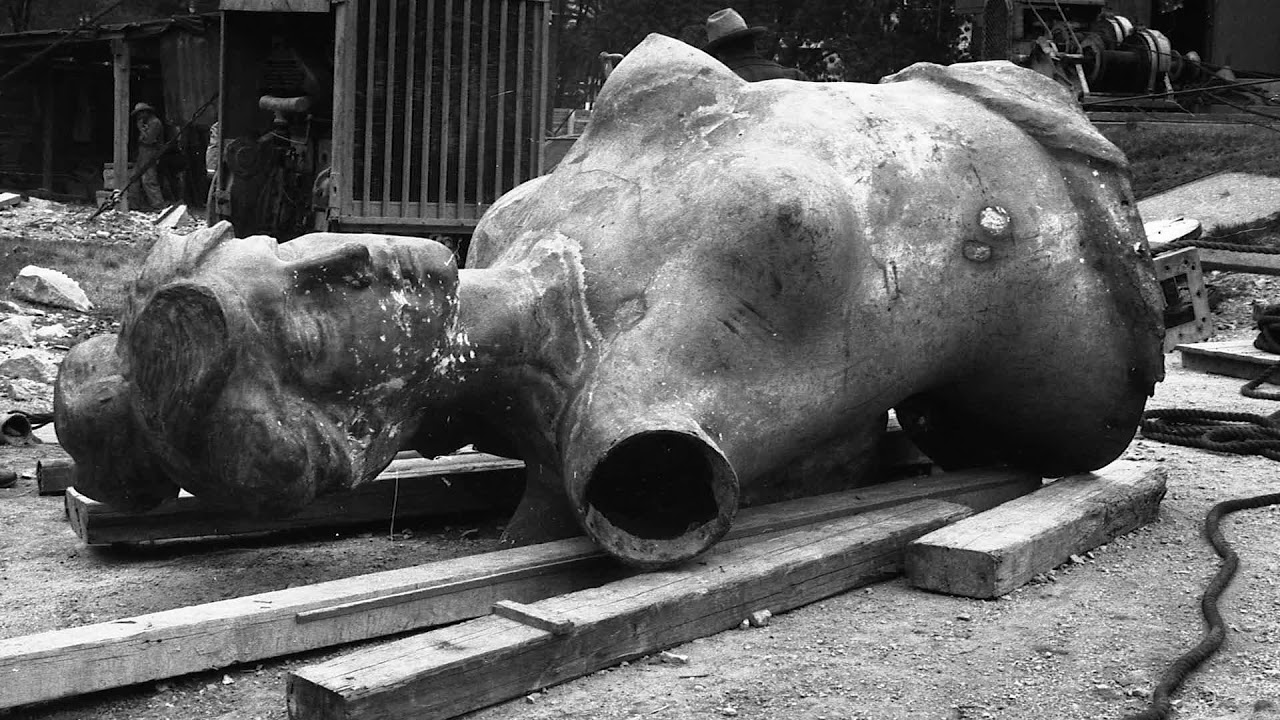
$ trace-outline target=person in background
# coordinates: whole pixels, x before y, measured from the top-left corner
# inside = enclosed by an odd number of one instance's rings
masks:
[[[760,55],[756,47],[757,38],[768,31],[763,26],[748,27],[742,16],[730,7],[709,15],[706,22],[707,42],[703,49],[718,59],[745,80],[751,82],[774,79],[808,80],[804,73],[797,69],[784,67]]]
[[[151,209],[165,208],[165,201],[159,182],[159,160],[165,144],[164,124],[157,115],[153,107],[143,101],[136,104],[132,112],[138,133],[138,150],[134,168],[142,171],[140,182],[145,200]]]

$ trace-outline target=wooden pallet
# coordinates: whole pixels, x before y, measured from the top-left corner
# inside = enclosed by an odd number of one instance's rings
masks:
[[[1192,370],[1250,380],[1256,379],[1268,368],[1280,360],[1280,355],[1265,352],[1254,347],[1252,339],[1194,343],[1177,345],[1176,349],[1181,353],[1183,367]]]

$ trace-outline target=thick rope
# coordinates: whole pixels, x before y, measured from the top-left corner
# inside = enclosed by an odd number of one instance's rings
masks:
[[[1152,699],[1146,710],[1126,716],[1125,720],[1165,720],[1171,711],[1171,696],[1193,671],[1220,648],[1225,638],[1226,625],[1219,609],[1219,598],[1233,578],[1239,566],[1238,555],[1227,542],[1220,527],[1221,519],[1228,514],[1241,510],[1280,504],[1280,492],[1247,498],[1229,500],[1218,503],[1211,508],[1205,519],[1204,532],[1222,562],[1201,597],[1201,610],[1208,627],[1198,644],[1176,659],[1164,673],[1152,694]]]
[[[1225,638],[1225,623],[1219,609],[1220,596],[1234,577],[1239,565],[1238,555],[1226,541],[1220,526],[1223,517],[1236,511],[1280,504],[1280,492],[1218,502],[1209,510],[1204,522],[1204,533],[1222,561],[1217,571],[1204,590],[1201,600],[1201,610],[1208,627],[1197,645],[1177,658],[1163,674],[1146,709],[1123,720],[1166,720],[1171,710],[1171,698],[1189,675],[1220,648]],[[1174,444],[1220,452],[1255,454],[1280,461],[1280,412],[1265,416],[1248,413],[1204,410],[1166,409],[1146,411],[1142,420],[1141,431],[1144,438]],[[1274,344],[1280,337],[1280,305],[1271,305],[1254,311],[1261,332],[1254,345],[1263,351],[1276,352],[1280,347]],[[1241,394],[1251,397],[1280,400],[1280,393],[1257,390],[1259,386],[1280,372],[1280,363],[1276,363],[1241,388]]]

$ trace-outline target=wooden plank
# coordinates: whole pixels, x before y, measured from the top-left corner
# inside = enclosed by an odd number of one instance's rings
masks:
[[[1265,352],[1254,347],[1252,339],[1184,344],[1177,345],[1175,349],[1181,353],[1183,367],[1192,370],[1250,380],[1256,379],[1268,368],[1280,360],[1280,355]],[[1273,380],[1271,384],[1280,384]]]
[[[335,21],[335,60],[331,157],[331,175],[328,216],[330,221],[350,215],[354,196],[354,164],[358,77],[358,8],[349,3],[334,5]]]
[[[1280,255],[1248,252],[1242,252],[1205,248],[1198,248],[1202,268],[1207,270],[1233,271],[1257,274],[1280,275]]]
[[[186,492],[145,513],[120,511],[88,498],[73,489],[66,490],[66,512],[73,530],[87,545],[98,545],[321,528],[351,527],[377,522],[392,523],[407,519],[513,506],[524,483],[523,462],[482,453],[466,453],[429,460],[423,458],[396,460],[372,482],[343,493],[323,496],[294,516],[286,518],[252,518],[238,511],[213,508]]]
[[[1269,125],[1269,120],[1253,114],[1234,112],[1194,113],[1174,112],[1122,112],[1088,111],[1087,115],[1090,121],[1099,125],[1111,125],[1120,124],[1136,126],[1180,125],[1237,126],[1243,124],[1256,124]],[[1270,123],[1280,122],[1280,117]]]
[[[548,632],[554,635],[564,635],[571,631],[574,625],[572,621],[562,616],[547,612],[535,606],[507,600],[496,602],[492,609],[492,614],[502,617]]]
[[[1099,471],[1061,479],[1036,492],[927,535],[908,546],[906,572],[910,584],[923,589],[975,598],[993,598],[1006,594],[1036,576],[1066,562],[1073,555],[1083,553],[1155,519],[1165,492],[1165,472],[1160,465],[1120,460]]]
[[[74,484],[75,476],[75,463],[70,460],[45,460],[37,462],[36,471],[38,494],[42,496],[50,496],[63,495]]]
[[[529,603],[625,577],[630,571],[603,555],[589,539],[579,538],[493,552],[85,626],[0,641],[0,706],[5,708],[153,680],[465,620],[485,615],[500,599]],[[829,521],[840,507],[846,515],[926,498],[955,498],[980,511],[1040,484],[1038,479],[1000,469],[942,474],[741,511],[722,546],[728,547],[781,533],[805,523]]]
[[[295,720],[358,720],[396,717],[435,720],[452,717],[602,669],[618,662],[733,628],[757,610],[778,614],[899,572],[903,548],[911,539],[969,515],[968,509],[946,502],[924,501],[860,516],[711,554],[701,561],[673,570],[641,574],[603,586],[537,602],[533,607],[573,623],[560,635],[495,615],[388,643],[294,671],[287,680],[289,716]]]
[[[51,192],[53,188],[55,119],[59,116],[57,109],[55,74],[51,71],[46,73],[43,85],[43,97],[41,101],[43,118],[42,139],[41,188]]]
[[[129,180],[128,157],[131,120],[130,115],[130,102],[131,56],[129,43],[122,39],[113,39],[111,43],[113,62],[113,189],[119,192],[117,210],[124,212],[129,210],[128,196],[125,190]]]
[[[296,516],[284,519],[255,519],[229,511],[212,508],[186,492],[146,513],[119,511],[76,492],[67,492],[75,469],[50,468],[49,490],[42,495],[66,495],[65,506],[73,530],[88,546],[322,528],[349,527],[394,520],[407,519],[489,509],[509,504],[522,481],[523,461],[470,451],[425,460],[416,453],[402,453],[372,482],[349,492],[324,496]],[[881,448],[881,465],[901,475],[929,468],[930,462],[896,425],[887,434]],[[1001,476],[990,485],[1007,498],[1029,491]],[[870,497],[897,498],[898,486],[886,485],[869,487]],[[952,493],[946,480],[926,491],[929,497]],[[832,517],[848,513],[838,508]],[[426,481],[447,475],[444,481]]]

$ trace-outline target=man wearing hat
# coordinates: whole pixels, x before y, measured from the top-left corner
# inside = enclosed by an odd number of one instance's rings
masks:
[[[803,72],[797,69],[786,68],[760,55],[755,46],[757,38],[768,31],[763,26],[748,27],[742,16],[730,7],[714,13],[707,18],[706,25],[708,40],[703,49],[718,59],[745,80],[751,82],[774,79],[808,80]]]
[[[138,150],[135,167],[139,169],[146,168],[140,179],[146,202],[154,209],[165,207],[165,201],[159,183],[159,160],[165,141],[163,123],[157,116],[153,107],[144,102],[138,102],[132,112],[138,133]]]

